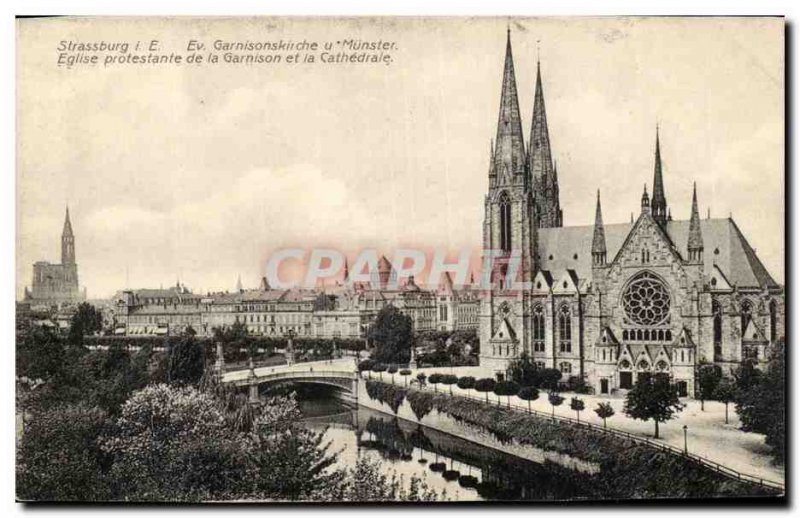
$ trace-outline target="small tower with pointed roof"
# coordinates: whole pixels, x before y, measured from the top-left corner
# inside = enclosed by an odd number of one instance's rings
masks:
[[[703,262],[703,252],[704,248],[698,206],[697,198],[696,181],[693,186],[692,209],[690,221],[687,248],[690,262]]]
[[[605,265],[607,261],[607,250],[601,209],[600,192],[598,188],[597,195],[596,210],[592,246],[592,251],[593,265],[596,267]]]
[[[643,193],[641,199],[641,213],[651,213],[650,199],[647,190],[646,184],[645,183]]]

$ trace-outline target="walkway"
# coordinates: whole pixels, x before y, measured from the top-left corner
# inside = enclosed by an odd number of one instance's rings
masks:
[[[577,397],[585,401],[585,410],[580,413],[580,421],[602,426],[604,422],[593,412],[599,402],[610,402],[616,414],[607,421],[609,427],[682,450],[684,446],[683,425],[687,426],[687,440],[689,453],[739,472],[785,485],[784,468],[773,463],[762,434],[739,431],[740,421],[732,403],[729,407],[729,424],[725,424],[725,405],[712,400],[705,403],[705,411],[700,411],[700,402],[689,398],[682,400],[687,407],[672,420],[660,425],[660,440],[653,439],[654,426],[652,421],[644,422],[630,418],[623,413],[624,398],[620,396],[597,396],[562,392],[565,402],[554,411],[556,416],[575,419],[577,414],[569,407],[571,397]],[[494,376],[480,367],[442,367],[436,368],[413,369],[409,381],[415,378],[418,372],[425,372],[428,376],[435,372],[460,376],[489,377]],[[553,411],[546,392],[540,391],[539,399],[531,402],[532,410],[549,414]],[[453,394],[485,398],[485,394],[473,390],[465,391],[453,385]],[[528,410],[528,402],[514,396],[509,399],[513,407]],[[489,401],[508,405],[509,398],[489,393]],[[395,375],[395,383],[401,386],[404,382],[402,377]],[[450,389],[443,385],[437,385],[438,392],[446,392]],[[389,381],[392,377],[383,372],[383,381]]]

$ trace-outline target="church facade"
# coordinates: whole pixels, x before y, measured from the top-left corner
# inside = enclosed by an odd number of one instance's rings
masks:
[[[599,395],[630,389],[642,373],[668,375],[683,395],[693,396],[697,366],[716,363],[727,373],[745,360],[765,363],[770,346],[784,337],[784,289],[770,275],[732,218],[700,218],[695,187],[689,219],[673,220],[666,196],[659,138],[656,130],[652,197],[646,188],[637,203],[639,216],[628,223],[604,224],[598,190],[594,226],[565,226],[559,199],[558,175],[550,144],[540,67],[537,72],[532,122],[528,142],[524,141],[509,32],[506,51],[496,136],[491,149],[483,230],[483,248],[499,253],[492,266],[490,288],[483,292],[480,309],[481,364],[503,373],[510,362],[526,351],[539,367],[559,369],[563,380],[581,380]]]
[[[61,264],[52,264],[46,261],[37,261],[33,266],[33,276],[31,290],[25,289],[24,299],[32,303],[52,305],[58,305],[79,302],[85,300],[85,293],[79,289],[78,273],[75,249],[75,239],[69,215],[69,210],[67,207],[61,239]]]

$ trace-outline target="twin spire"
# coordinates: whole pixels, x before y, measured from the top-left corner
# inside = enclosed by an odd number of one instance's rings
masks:
[[[524,174],[525,164],[525,156],[521,117],[520,113],[509,30],[508,34],[502,84],[501,98],[497,130],[493,154],[493,168],[495,173],[501,175],[510,181],[516,174]]]
[[[493,182],[497,181],[501,184],[520,184],[533,190],[540,227],[562,227],[562,212],[560,207],[557,175],[555,165],[552,158],[541,76],[540,65],[537,58],[537,75],[535,88],[534,105],[530,136],[526,153],[520,114],[509,29],[507,36],[506,52],[503,75],[500,107],[496,139],[490,149],[491,154],[490,177]]]

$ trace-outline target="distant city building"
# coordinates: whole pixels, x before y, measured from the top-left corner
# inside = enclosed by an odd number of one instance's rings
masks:
[[[86,297],[85,291],[79,290],[78,271],[76,260],[75,240],[69,214],[69,210],[67,207],[61,240],[61,264],[54,264],[44,261],[39,261],[33,264],[33,276],[31,289],[25,288],[24,299],[33,305],[58,305],[83,301]]]
[[[456,290],[448,274],[443,275],[444,281],[437,291],[419,288],[412,277],[397,289],[389,288],[396,273],[387,259],[382,256],[375,283],[357,283],[347,288],[346,278],[336,285],[313,290],[288,289],[282,290],[272,289],[264,278],[257,289],[242,289],[240,279],[233,293],[195,294],[179,283],[169,289],[143,289],[122,291],[115,297],[114,332],[121,335],[157,335],[178,334],[190,326],[201,335],[212,335],[213,329],[229,327],[238,322],[243,323],[253,336],[284,337],[291,333],[298,337],[321,338],[365,339],[370,325],[384,306],[392,305],[410,317],[416,332],[439,330],[447,331],[477,329],[479,300],[477,292],[468,287]]]
[[[748,358],[764,364],[768,347],[784,336],[784,289],[770,275],[731,217],[700,220],[695,188],[689,220],[672,220],[665,193],[659,137],[656,131],[652,199],[644,188],[638,219],[610,225],[603,223],[599,190],[594,206],[595,224],[587,226],[563,226],[556,167],[551,151],[540,69],[538,62],[530,140],[524,142],[509,34],[506,51],[497,133],[491,149],[483,233],[483,248],[504,251],[491,274],[491,287],[482,299],[480,320],[481,364],[504,373],[509,363],[526,351],[539,366],[561,370],[563,381],[573,378],[585,382],[599,395],[630,388],[644,374],[668,376],[685,396],[693,393],[696,369],[701,363],[717,364],[727,373]],[[505,276],[514,256],[521,258],[521,281],[528,281],[530,288],[514,289]]]

